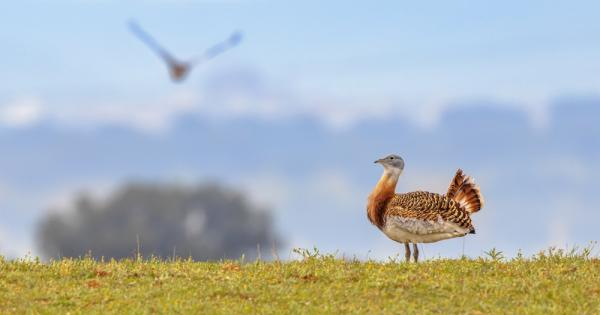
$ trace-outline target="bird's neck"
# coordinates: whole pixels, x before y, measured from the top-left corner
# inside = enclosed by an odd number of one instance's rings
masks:
[[[384,215],[388,202],[392,199],[395,194],[395,190],[401,171],[396,169],[386,169],[369,197],[367,207],[367,215],[370,221],[380,229],[384,226],[385,220]]]

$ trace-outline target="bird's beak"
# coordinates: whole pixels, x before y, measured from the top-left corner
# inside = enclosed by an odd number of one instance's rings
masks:
[[[381,159],[377,159],[379,160],[374,161],[374,163],[380,163],[381,161]]]

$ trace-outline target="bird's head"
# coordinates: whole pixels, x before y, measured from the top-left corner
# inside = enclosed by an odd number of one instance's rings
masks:
[[[400,156],[395,154],[392,154],[380,159],[379,159],[374,162],[382,165],[386,171],[389,171],[393,173],[397,173],[399,174],[403,171],[404,167],[404,161]]]

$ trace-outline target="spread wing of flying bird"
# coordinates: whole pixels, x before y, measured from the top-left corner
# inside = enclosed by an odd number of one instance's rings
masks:
[[[190,63],[194,65],[208,60],[213,58],[222,53],[236,46],[241,42],[242,38],[242,34],[240,31],[236,31],[231,34],[229,38],[213,46],[208,49],[201,55],[193,59]]]
[[[130,29],[136,37],[137,37],[158,55],[167,65],[171,77],[173,81],[178,82],[183,81],[194,65],[195,65],[213,58],[218,55],[236,46],[241,41],[242,37],[241,32],[237,31],[232,34],[228,39],[213,46],[208,49],[201,55],[187,62],[178,60],[162,46],[151,36],[146,32],[134,21],[130,21],[129,24]]]
[[[146,32],[134,21],[130,21],[129,26],[134,35],[136,36],[163,59],[168,65],[179,62],[165,49],[151,36]]]

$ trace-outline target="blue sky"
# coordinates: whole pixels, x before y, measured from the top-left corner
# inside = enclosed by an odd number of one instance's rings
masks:
[[[164,97],[194,89],[206,82],[206,75],[230,67],[247,67],[284,88],[292,87],[295,93],[342,99],[359,99],[358,107],[390,106],[413,112],[415,107],[439,108],[455,102],[478,98],[491,98],[501,102],[522,104],[536,109],[553,98],[570,93],[595,93],[600,82],[598,78],[600,45],[594,38],[600,30],[595,14],[600,5],[591,1],[528,1],[483,2],[464,1],[419,3],[399,1],[352,3],[337,1],[301,1],[62,1],[11,1],[2,4],[0,39],[3,44],[3,70],[0,76],[2,98],[38,97],[54,107],[68,107],[83,100],[93,99],[123,103],[135,99]],[[192,56],[237,29],[245,31],[246,39],[243,45],[197,70],[183,87],[165,84],[163,64],[128,32],[124,22],[134,17],[179,57]]]
[[[407,165],[418,160],[404,189],[443,190],[456,166],[479,172],[492,196],[502,196],[502,202],[491,203],[490,211],[518,214],[520,207],[527,207],[532,215],[550,207],[548,214],[541,216],[544,228],[511,230],[514,236],[523,233],[522,241],[507,237],[493,224],[494,212],[482,216],[489,229],[468,253],[475,255],[496,244],[513,253],[521,247],[531,252],[550,244],[581,243],[600,238],[593,231],[576,231],[597,206],[585,195],[599,169],[593,162],[599,155],[597,128],[583,134],[577,127],[593,125],[583,113],[597,114],[600,85],[599,3],[591,1],[414,2],[402,1],[357,2],[337,1],[177,1],[43,0],[37,1],[5,1],[0,4],[0,127],[2,161],[9,170],[0,171],[0,214],[10,218],[0,224],[0,251],[16,256],[35,250],[31,236],[36,222],[53,203],[64,203],[73,192],[82,189],[104,192],[133,177],[167,180],[200,180],[222,176],[225,181],[246,190],[279,210],[280,228],[291,231],[292,245],[314,245],[361,254],[379,249],[378,258],[393,253],[393,245],[373,234],[351,245],[336,242],[336,234],[291,226],[291,222],[303,220],[288,209],[301,211],[295,193],[324,199],[321,205],[306,203],[315,210],[357,215],[357,221],[349,220],[347,231],[365,225],[364,233],[374,232],[364,219],[362,203],[379,171],[364,162],[393,151],[407,157]],[[159,156],[146,168],[135,168],[140,157],[128,151],[126,161],[109,165],[101,172],[93,169],[104,160],[91,159],[77,168],[68,168],[74,160],[55,158],[58,171],[44,170],[47,162],[30,155],[58,154],[55,145],[67,154],[78,154],[89,142],[110,143],[117,140],[110,128],[119,127],[131,142],[124,146],[153,152],[148,143],[168,143],[173,152],[186,154],[186,143],[181,140],[182,116],[213,124],[218,132],[229,130],[247,131],[247,123],[259,130],[298,138],[298,146],[307,150],[272,149],[281,140],[248,136],[253,145],[244,149],[279,153],[282,160],[302,161],[307,175],[299,174],[267,157],[248,153],[255,159],[240,166],[240,172],[223,174],[207,171],[201,162]],[[192,57],[237,29],[244,32],[242,45],[195,69],[183,84],[170,83],[164,64],[131,34],[125,24],[132,17],[180,58]],[[463,145],[448,135],[459,135],[452,122],[470,123],[466,116],[487,122],[478,129],[497,124],[502,132],[466,131],[487,135],[450,159],[446,154],[437,159],[433,151],[416,143],[423,137],[437,146]],[[214,151],[203,161],[224,172],[223,153],[235,152],[225,142],[202,144]],[[336,150],[355,157],[340,165],[330,165],[322,161],[335,161]],[[310,137],[298,137],[304,132],[330,144],[331,152],[319,154],[320,144]],[[572,204],[581,209],[576,216],[559,215]],[[513,181],[526,183],[524,192],[508,188]],[[29,183],[30,170],[40,170],[36,185]],[[498,148],[497,155],[478,156],[477,151]],[[456,252],[437,244],[436,251],[448,256]],[[323,190],[336,190],[338,198],[326,199]],[[557,191],[549,179],[564,183],[566,189]],[[350,151],[352,141],[360,151],[374,149],[359,155]],[[328,186],[313,188],[315,182],[329,182]]]

